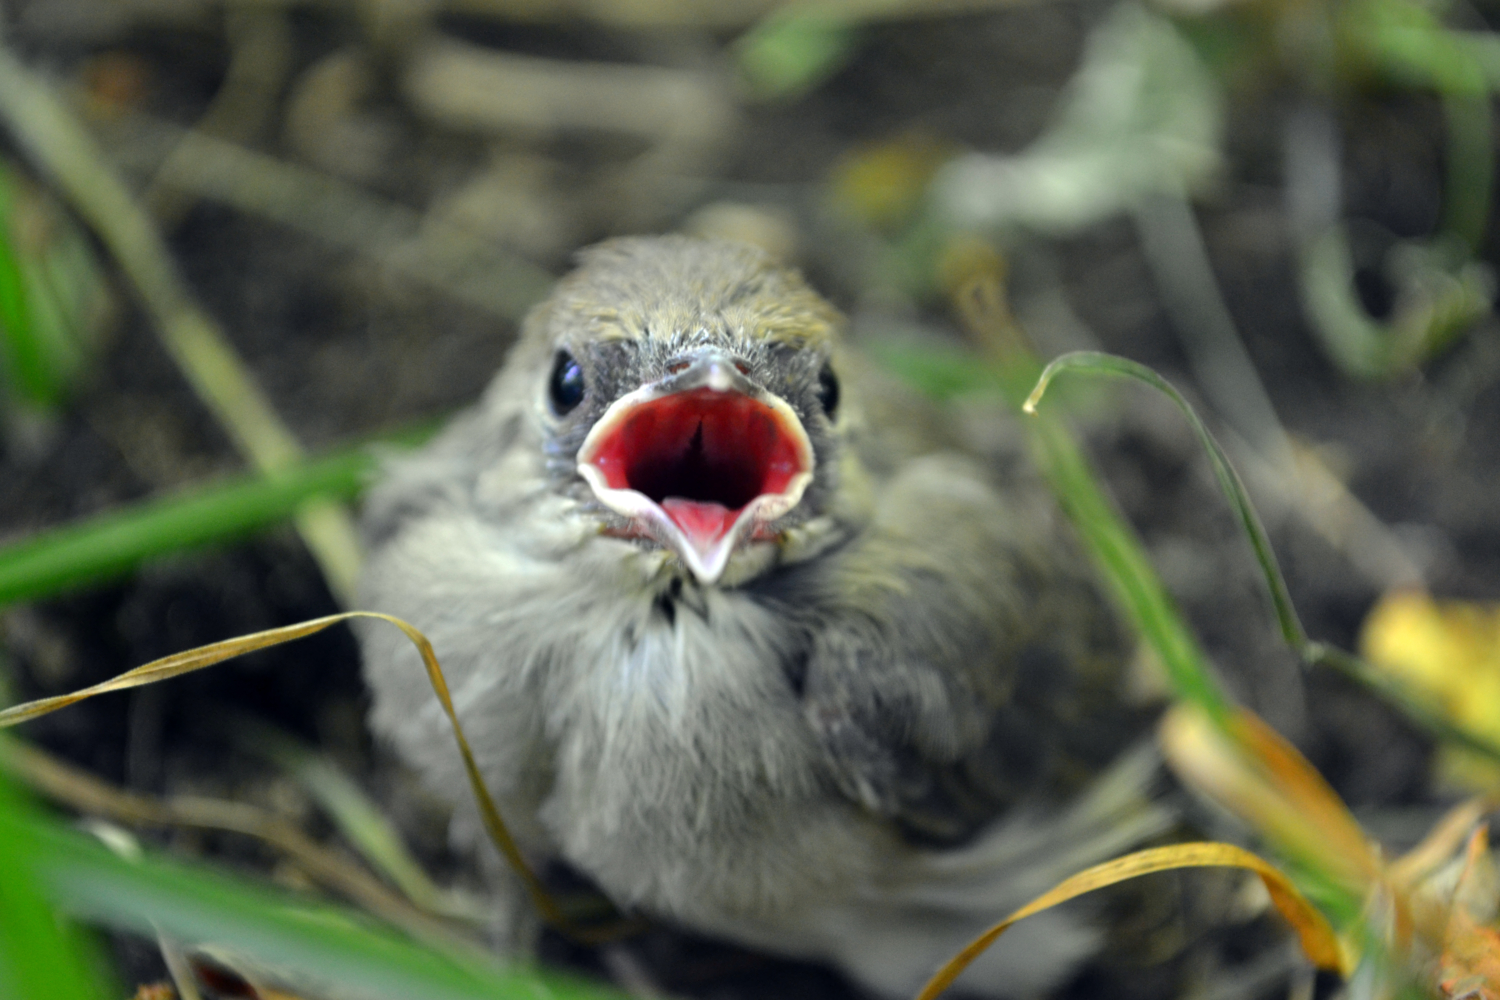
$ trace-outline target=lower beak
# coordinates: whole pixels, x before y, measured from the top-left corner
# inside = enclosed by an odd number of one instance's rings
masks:
[[[632,533],[653,538],[672,549],[702,584],[718,581],[734,551],[798,504],[813,475],[813,449],[801,421],[786,402],[744,378],[724,351],[701,351],[687,370],[622,396],[606,410],[585,439],[578,454],[578,470],[604,505],[631,519]]]

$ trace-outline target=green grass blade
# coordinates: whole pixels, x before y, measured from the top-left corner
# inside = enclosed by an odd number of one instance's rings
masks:
[[[1159,657],[1178,696],[1200,707],[1218,722],[1227,718],[1231,704],[1213,675],[1207,657],[1154,570],[1136,533],[1125,523],[1099,485],[1088,462],[1069,432],[1050,416],[1039,414],[1029,429],[1032,454],[1132,623]]]
[[[4,775],[0,775],[0,998],[47,998],[51,1000],[99,1000],[109,993],[94,973],[96,968],[75,927],[56,918],[37,879],[35,837],[15,830],[22,823],[38,823],[33,810]]]
[[[1308,667],[1324,666],[1337,670],[1376,692],[1437,736],[1500,761],[1500,743],[1457,726],[1422,695],[1350,653],[1309,639],[1293,605],[1283,574],[1264,529],[1243,484],[1223,450],[1185,398],[1172,385],[1148,367],[1128,359],[1099,352],[1072,352],[1055,359],[1044,369],[1024,407],[1032,413],[1056,376],[1068,370],[1139,380],[1165,394],[1180,409],[1210,458],[1214,474],[1250,543],[1262,572],[1284,640]],[[1180,689],[1183,680],[1168,660],[1168,668]],[[1076,483],[1069,490],[1083,491]]]
[[[971,378],[987,377],[1016,409],[1032,414],[1024,424],[1031,455],[1077,531],[1124,614],[1161,661],[1177,696],[1197,705],[1216,721],[1226,720],[1232,704],[1214,676],[1207,657],[1154,570],[1137,534],[1114,508],[1073,436],[1058,420],[1027,405],[1045,370],[1020,329],[1015,325],[996,290],[978,286],[970,297],[960,297],[960,311],[975,337],[988,348],[983,358],[970,358],[968,373],[949,372],[949,359],[938,353],[925,360],[915,360],[910,351],[890,354],[883,358],[917,387],[944,393],[969,389]]]
[[[122,859],[81,834],[6,811],[0,813],[0,842],[25,844],[44,888],[56,904],[85,920],[154,937],[161,933],[189,945],[212,942],[268,969],[310,984],[337,984],[341,993],[402,1000],[464,1000],[551,997],[560,1000],[618,1000],[619,995],[606,986],[563,975],[494,966],[470,956],[447,954],[419,945],[348,909],[310,904],[243,879],[148,854],[137,860]],[[41,991],[20,996],[70,997],[87,995]]]
[[[377,460],[367,447],[357,447],[274,474],[242,477],[180,495],[155,499],[136,506],[42,532],[0,548],[0,605],[41,598],[125,574],[146,560],[188,548],[240,538],[289,517],[312,497],[352,498],[359,493],[376,467]]]
[[[1264,529],[1243,485],[1227,456],[1188,402],[1170,383],[1151,369],[1129,359],[1101,352],[1079,351],[1062,355],[1047,365],[1024,406],[1027,412],[1033,412],[1056,375],[1072,370],[1139,380],[1165,394],[1180,410],[1209,456],[1214,475],[1249,541],[1267,584],[1278,623],[1286,642],[1299,652],[1307,645],[1308,639],[1291,599],[1281,570]]]

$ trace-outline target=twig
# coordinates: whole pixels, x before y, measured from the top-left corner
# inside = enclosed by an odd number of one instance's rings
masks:
[[[194,389],[250,461],[263,471],[274,472],[300,461],[302,450],[213,320],[195,300],[177,270],[162,236],[105,162],[89,135],[43,82],[22,65],[9,48],[0,46],[0,114],[18,142],[56,183],[113,254],[153,319],[164,346]],[[361,553],[351,520],[342,505],[313,500],[296,515],[297,526],[336,595],[347,600],[355,589]]]
[[[544,270],[467,229],[437,220],[425,220],[420,213],[313,170],[219,139],[137,116],[129,121],[130,139],[156,149],[172,149],[173,169],[162,173],[163,182],[188,192],[279,223],[369,256],[387,268],[417,279],[465,303],[515,322],[549,289],[552,279]]]
[[[293,53],[293,42],[285,11],[267,7],[225,9],[226,32],[232,52],[223,81],[205,113],[198,119],[194,132],[237,142],[254,142],[264,130],[275,107],[275,100],[289,70]],[[179,221],[192,204],[191,194],[172,182],[173,174],[192,153],[178,149],[164,161],[141,196],[141,201],[157,219],[167,223]]]
[[[644,136],[685,151],[717,148],[729,137],[738,114],[726,80],[719,74],[671,67],[549,59],[499,51],[457,41],[433,39],[419,47],[408,62],[402,83],[405,93],[419,113],[448,126],[490,131],[520,129],[549,133],[562,129],[587,129]]]

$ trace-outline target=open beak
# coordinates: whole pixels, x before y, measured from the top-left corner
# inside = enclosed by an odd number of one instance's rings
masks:
[[[815,455],[802,423],[788,404],[741,375],[732,356],[715,348],[697,352],[686,369],[620,397],[603,414],[583,442],[578,455],[578,470],[604,505],[631,519],[632,532],[671,547],[701,582],[710,584],[721,576],[735,548],[798,504],[812,477]]]

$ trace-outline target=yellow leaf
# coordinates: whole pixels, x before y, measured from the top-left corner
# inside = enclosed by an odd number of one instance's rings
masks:
[[[835,167],[830,180],[831,194],[835,205],[841,210],[876,227],[893,228],[905,223],[922,200],[932,176],[954,153],[950,146],[923,135],[905,135],[857,149],[843,158]]]
[[[1364,658],[1425,696],[1459,728],[1492,740],[1500,740],[1500,604],[1434,599],[1420,590],[1402,589],[1385,594],[1366,618],[1359,641]],[[1439,764],[1446,778],[1461,784],[1482,789],[1500,786],[1500,771],[1493,763],[1456,748],[1446,748]]]

